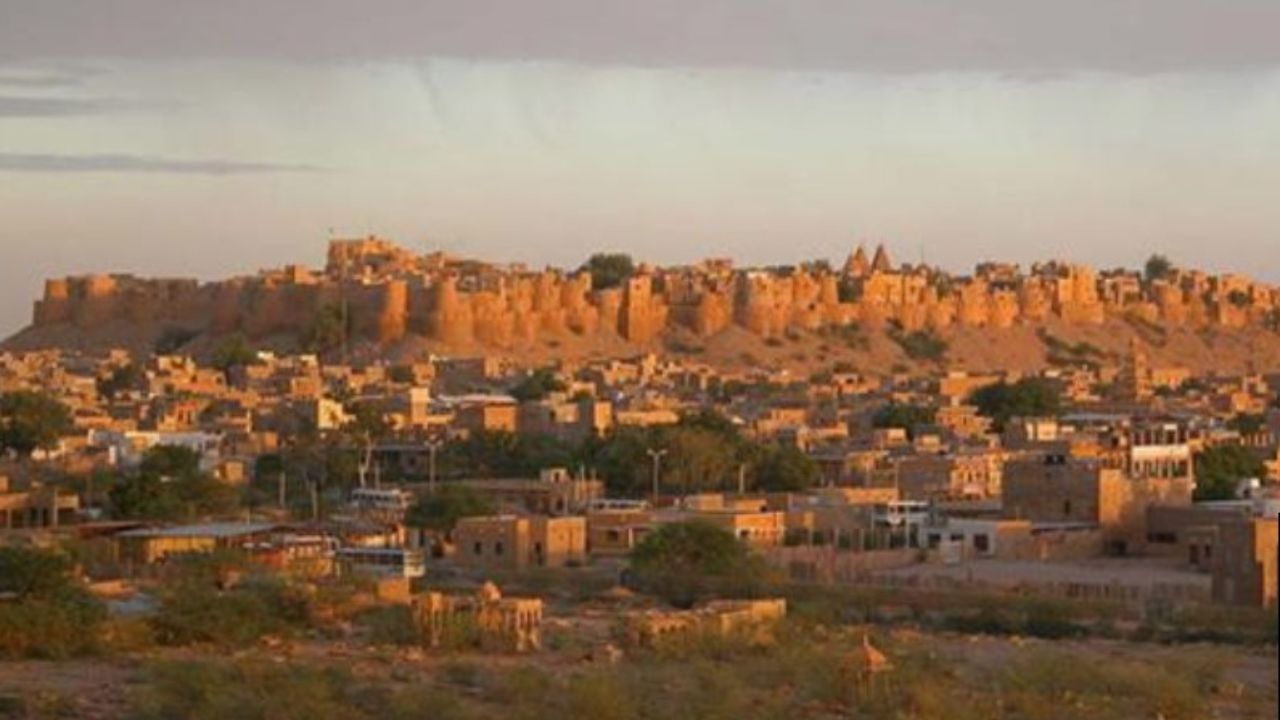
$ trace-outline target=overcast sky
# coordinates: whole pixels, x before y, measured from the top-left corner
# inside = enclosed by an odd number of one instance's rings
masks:
[[[898,257],[965,269],[984,259],[1068,258],[1105,266],[1138,264],[1154,250],[1181,262],[1280,280],[1274,259],[1280,246],[1280,3],[1273,0],[938,0],[470,0],[466,2],[313,0],[0,0],[0,334],[24,324],[43,277],[96,270],[213,278],[293,261],[320,264],[327,234],[383,233],[422,250],[440,247],[489,259],[574,265],[595,249],[619,249],[663,263],[730,254],[747,263],[825,257],[839,261],[856,241],[886,241]]]

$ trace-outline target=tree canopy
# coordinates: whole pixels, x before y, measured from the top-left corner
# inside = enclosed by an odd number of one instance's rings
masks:
[[[0,602],[0,658],[38,657],[59,658],[90,652],[97,644],[99,626],[106,616],[105,608],[75,579],[73,564],[67,556],[57,551],[15,546],[0,548],[0,595],[11,596]]]
[[[754,474],[756,478],[755,489],[771,492],[801,492],[809,489],[816,483],[819,473],[817,465],[800,449],[790,445],[766,446],[761,452]]]
[[[563,392],[567,387],[550,368],[540,368],[528,374],[509,390],[510,394],[520,402],[542,400],[554,392]]]
[[[136,472],[117,476],[108,492],[112,516],[118,519],[189,520],[201,517],[227,515],[239,509],[239,491],[202,472],[199,467],[199,456],[189,448],[160,445],[148,451]]]
[[[1153,281],[1163,279],[1168,276],[1173,269],[1173,264],[1165,255],[1156,253],[1150,256],[1146,262],[1144,268],[1144,272],[1145,278],[1149,281]]]
[[[1263,477],[1265,473],[1265,465],[1253,452],[1243,446],[1233,445],[1225,445],[1205,449],[1196,456],[1195,461],[1196,486],[1194,496],[1196,501],[1226,500],[1235,498],[1238,485],[1243,480]]]
[[[341,348],[349,332],[350,319],[339,304],[328,304],[319,308],[302,337],[302,346],[306,351],[321,354],[327,354],[335,352]]]
[[[1267,425],[1266,416],[1261,414],[1244,413],[1240,413],[1230,419],[1227,423],[1228,428],[1244,435],[1251,435],[1259,433],[1266,429]]]
[[[140,389],[145,379],[145,375],[137,364],[130,362],[114,369],[110,375],[104,378],[99,378],[96,384],[98,392],[105,397],[113,399],[123,391]]]
[[[36,449],[53,449],[61,438],[73,429],[72,417],[68,408],[51,395],[30,391],[16,391],[0,395],[0,451],[12,451],[21,457],[29,457]]]
[[[546,467],[569,467],[574,465],[577,455],[574,448],[554,436],[534,434],[515,434],[503,431],[482,431],[469,434],[466,438],[452,441],[445,445],[440,455],[438,468],[442,476],[500,478],[533,477]]]
[[[466,517],[488,515],[495,513],[497,508],[488,497],[465,485],[445,484],[436,492],[420,498],[410,509],[406,517],[406,522],[412,526],[430,529],[446,534],[451,532],[459,520]]]
[[[1012,417],[1051,417],[1061,414],[1062,406],[1059,387],[1051,381],[1040,378],[1025,378],[1014,383],[1001,382],[986,386],[975,391],[969,401],[978,408],[979,413],[992,419],[996,428],[1001,430]]]
[[[934,424],[936,417],[937,409],[930,406],[892,402],[879,409],[872,417],[872,426],[878,428],[902,428],[907,432],[909,437],[914,437],[918,427]]]
[[[621,253],[598,253],[592,255],[580,269],[591,274],[593,289],[606,289],[618,287],[635,273],[635,265],[630,255]]]
[[[237,333],[224,339],[215,350],[212,359],[212,366],[224,373],[235,367],[242,367],[255,364],[258,360],[257,352],[248,342],[243,334]]]
[[[702,521],[663,524],[647,536],[633,550],[630,557],[630,570],[633,582],[640,590],[660,596],[676,607],[690,607],[700,601],[719,595],[749,595],[755,592],[765,576],[763,562],[729,531]]]

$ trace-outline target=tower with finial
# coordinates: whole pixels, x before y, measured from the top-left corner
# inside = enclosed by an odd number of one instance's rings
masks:
[[[843,274],[850,277],[859,278],[866,276],[869,270],[870,265],[866,255],[865,248],[860,244],[853,253],[848,256],[843,268]]]
[[[892,272],[893,266],[888,253],[883,244],[878,244],[871,265],[871,271],[876,272],[885,273]]]

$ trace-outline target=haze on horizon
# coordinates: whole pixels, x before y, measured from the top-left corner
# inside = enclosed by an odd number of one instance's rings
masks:
[[[423,2],[117,0],[0,0],[0,335],[25,325],[44,277],[98,271],[214,278],[292,262],[319,265],[326,237],[378,233],[423,250],[441,248],[481,258],[574,266],[593,251],[615,249],[661,263],[728,255],[746,264],[842,258],[856,242],[886,242],[897,258],[965,269],[982,260],[1068,258],[1100,266],[1137,266],[1154,251],[1183,264],[1280,280],[1272,259],[1280,243],[1280,45],[1280,5],[1271,0],[1081,0],[1072,3],[822,0],[583,0]]]

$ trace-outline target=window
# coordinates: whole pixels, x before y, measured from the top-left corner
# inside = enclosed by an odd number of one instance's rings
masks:
[[[990,551],[990,540],[988,535],[984,534],[978,534],[973,537],[973,543],[975,551],[982,553],[986,553]]]
[[[1072,510],[1072,504],[1070,500],[1063,500],[1063,515],[1066,517],[1070,517]]]
[[[503,543],[500,541],[494,543],[493,551],[494,555],[499,556],[503,555],[504,549]]]
[[[473,544],[473,553],[478,556],[483,554],[483,546],[481,542],[478,541]]]
[[[618,542],[620,539],[620,534],[618,530],[612,530],[606,530],[606,539],[610,542]]]

